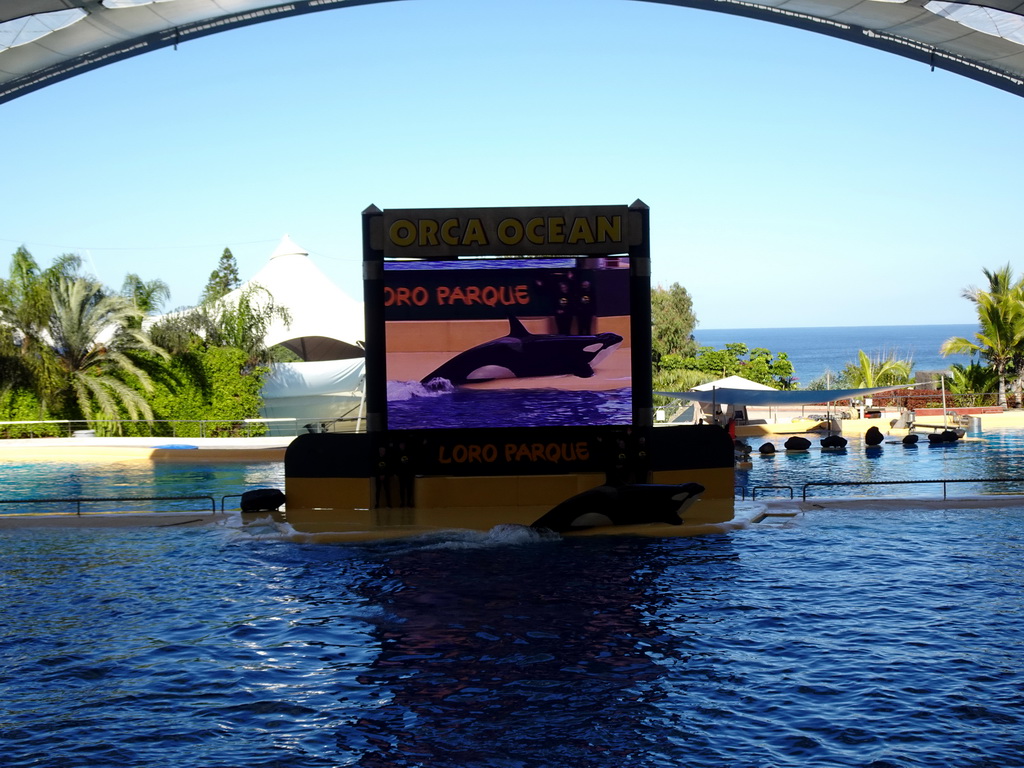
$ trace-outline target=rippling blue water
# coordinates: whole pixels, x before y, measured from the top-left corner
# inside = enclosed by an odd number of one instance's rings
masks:
[[[284,487],[284,471],[282,462],[231,463],[171,462],[132,461],[107,463],[94,461],[77,462],[68,461],[2,462],[0,468],[0,498],[23,500],[34,498],[212,496],[219,507],[222,496],[239,494],[254,487]],[[150,502],[114,504],[112,508],[128,510],[158,509],[162,511],[210,509],[200,501],[163,501],[158,504]],[[0,505],[0,513],[74,512],[75,504],[41,504]],[[84,512],[110,510],[112,505],[83,505]],[[235,500],[228,508],[238,508]]]
[[[426,392],[419,383],[389,382],[390,392],[405,384],[411,395],[401,400],[390,399],[388,405],[388,425],[393,429],[444,428],[485,428],[521,426],[601,425],[622,425],[632,423],[632,391],[629,387],[600,391],[545,389],[506,389],[478,390],[455,388],[444,392],[418,395],[408,385],[413,384],[421,392]]]
[[[867,448],[861,435],[843,435],[850,441],[845,452],[820,451],[820,435],[806,435],[813,442],[811,451],[786,453],[783,448],[787,435],[746,439],[753,449],[750,469],[736,471],[736,485],[740,494],[750,495],[766,486],[780,486],[773,492],[756,492],[757,497],[788,496],[787,488],[792,488],[798,498],[805,483],[866,481],[963,480],[998,478],[1024,478],[1024,432],[1013,429],[989,429],[952,444],[931,446],[923,433],[917,447],[905,448],[898,438],[890,438],[878,448]],[[809,490],[810,495],[905,496],[943,496],[942,484],[914,484],[898,486],[815,487]],[[1009,492],[1024,493],[1024,483],[980,483],[948,484],[948,495]],[[765,457],[757,450],[764,442],[771,442],[781,452]]]
[[[950,510],[938,512],[812,512],[783,530],[757,529],[692,539],[544,539],[513,531],[453,535],[358,547],[290,542],[235,529],[0,531],[0,749],[5,767],[168,766],[227,768],[258,766],[606,767],[753,766],[1024,766],[1024,570],[1024,511]]]

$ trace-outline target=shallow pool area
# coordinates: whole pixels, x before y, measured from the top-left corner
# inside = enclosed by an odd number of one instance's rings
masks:
[[[752,450],[749,468],[736,470],[737,497],[774,498],[788,497],[789,488],[799,500],[807,483],[870,482],[886,483],[928,480],[976,480],[980,482],[947,484],[948,496],[994,493],[1024,493],[1024,430],[1003,427],[970,434],[955,443],[931,445],[923,432],[915,447],[905,447],[898,437],[889,437],[878,447],[866,447],[862,435],[844,435],[849,442],[846,449],[838,451],[820,450],[821,434],[807,434],[813,445],[807,452],[787,452],[783,448],[787,435],[746,439]],[[898,497],[943,496],[942,484],[907,484],[903,485],[817,486],[808,489],[809,497],[834,496]],[[774,455],[760,455],[759,447],[769,441],[778,449]],[[1020,478],[1020,482],[983,482],[989,478]]]
[[[284,471],[282,462],[205,462],[199,457],[194,461],[157,462],[145,460],[100,462],[94,459],[81,461],[5,460],[0,463],[0,499],[22,501],[38,498],[69,499],[84,497],[105,498],[207,496],[213,497],[219,510],[223,496],[238,495],[254,487],[284,488]],[[168,500],[157,503],[110,502],[82,505],[83,513],[110,511],[176,510],[209,511],[209,502]],[[0,514],[75,513],[78,509],[74,503],[45,502],[38,504],[0,504]],[[238,498],[227,500],[226,509],[237,509]]]
[[[5,765],[62,768],[109,765],[227,768],[242,766],[592,767],[763,766],[1024,766],[1024,509],[813,510],[778,525],[690,539],[558,538],[505,529],[480,534],[457,533],[367,545],[327,545],[285,540],[268,528],[0,530],[0,733]]]

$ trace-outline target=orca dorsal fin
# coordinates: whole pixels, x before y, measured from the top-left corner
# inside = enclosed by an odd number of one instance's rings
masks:
[[[519,319],[513,316],[509,316],[509,332],[508,336],[519,338],[527,337],[532,335],[525,327]]]

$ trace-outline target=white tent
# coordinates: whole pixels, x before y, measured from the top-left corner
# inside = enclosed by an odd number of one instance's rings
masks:
[[[344,360],[363,356],[364,323],[362,303],[354,300],[337,287],[311,260],[308,253],[285,235],[265,266],[239,288],[224,296],[224,303],[235,303],[243,292],[256,287],[264,289],[276,305],[286,309],[290,317],[289,323],[276,318],[265,336],[265,344],[269,347],[281,344],[306,361]],[[262,291],[258,291],[251,297],[254,303],[260,302]]]
[[[271,434],[293,434],[297,431],[328,431],[358,429],[362,426],[364,398],[365,358],[346,360],[273,364],[261,391],[264,402],[262,417],[274,420],[268,423]]]
[[[308,252],[285,235],[263,268],[241,286],[224,297],[224,303],[234,303],[247,288],[259,287],[251,300],[257,304],[269,296],[276,306],[286,309],[290,320],[275,319],[263,340],[267,347],[282,345],[298,355],[304,362],[272,364],[270,374],[261,391],[264,402],[262,417],[273,420],[268,426],[273,434],[294,434],[296,430],[338,429],[344,419],[346,429],[361,427],[365,362],[363,345],[364,333],[363,305],[344,293],[310,259]]]

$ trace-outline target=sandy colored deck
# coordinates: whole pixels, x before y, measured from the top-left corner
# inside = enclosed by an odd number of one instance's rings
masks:
[[[127,438],[107,437],[35,438],[0,440],[0,466],[5,461],[56,461],[97,462],[133,460],[206,462],[227,461],[282,461],[286,448],[295,437],[281,437],[225,438]]]

